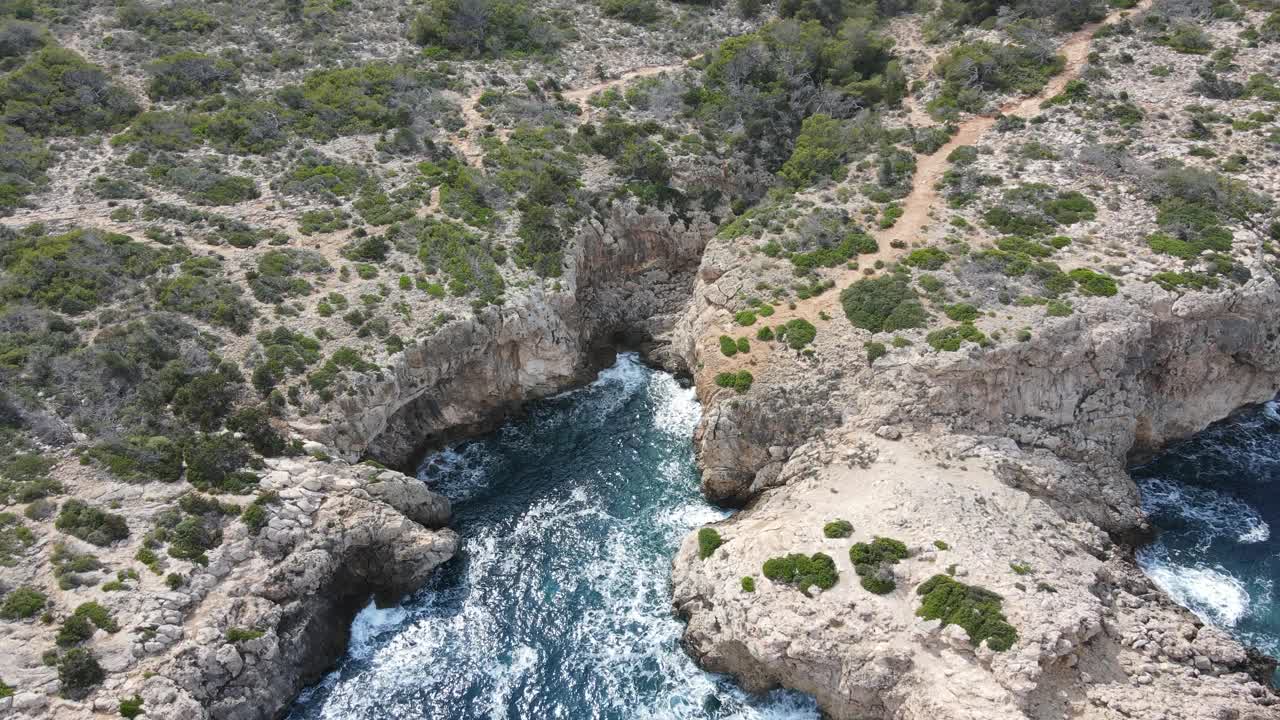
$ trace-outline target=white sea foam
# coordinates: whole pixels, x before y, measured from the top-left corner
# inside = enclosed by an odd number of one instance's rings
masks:
[[[1171,561],[1161,545],[1157,544],[1139,553],[1139,561],[1148,576],[1177,602],[1191,610],[1206,621],[1220,626],[1233,627],[1250,611],[1251,598],[1247,585],[1220,566],[1210,567],[1204,564],[1186,565]]]
[[[359,612],[352,623],[349,650],[351,656],[358,659],[366,659],[373,653],[375,638],[400,626],[408,616],[407,610],[400,606],[379,609],[371,600],[368,605]]]
[[[1153,515],[1163,514],[1179,518],[1192,526],[1201,537],[1200,544],[1207,545],[1217,538],[1230,538],[1242,544],[1264,542],[1270,539],[1271,529],[1256,508],[1235,496],[1214,488],[1180,484],[1169,479],[1156,477],[1140,480],[1144,510]]]

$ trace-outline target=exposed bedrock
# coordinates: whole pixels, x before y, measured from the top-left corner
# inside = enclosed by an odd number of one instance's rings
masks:
[[[685,219],[650,211],[642,213],[628,203],[614,203],[605,216],[586,222],[573,246],[563,279],[523,290],[505,304],[450,323],[396,355],[392,366],[381,374],[362,378],[352,393],[339,399],[323,418],[305,418],[297,427],[351,461],[367,454],[389,465],[403,467],[426,447],[436,446],[487,427],[529,400],[553,394],[583,381],[598,367],[598,349],[641,340],[661,343],[688,299],[701,253],[715,226],[704,214]],[[658,349],[652,355],[665,362],[678,356]]]
[[[1035,485],[1067,460],[1073,473],[1095,474],[1093,488],[1055,498],[1078,505],[1075,510],[1108,529],[1120,530],[1139,522],[1136,493],[1122,468],[1131,454],[1151,452],[1174,440],[1187,437],[1245,405],[1269,400],[1280,387],[1280,286],[1267,274],[1243,286],[1219,293],[1176,296],[1151,285],[1129,286],[1123,296],[1083,303],[1076,314],[1045,325],[1031,341],[951,353],[897,353],[866,371],[852,347],[837,348],[854,356],[834,360],[838,371],[820,379],[801,365],[788,372],[772,371],[769,383],[752,391],[752,402],[724,401],[709,406],[698,434],[705,490],[711,499],[740,502],[771,483],[787,453],[818,430],[848,421],[866,429],[900,425],[1009,438],[1044,466],[1033,469],[1006,468],[1008,480]],[[691,310],[678,333],[691,336],[690,323],[712,315]],[[696,344],[685,343],[691,367],[703,359]],[[1040,488],[1052,498],[1058,491]]]

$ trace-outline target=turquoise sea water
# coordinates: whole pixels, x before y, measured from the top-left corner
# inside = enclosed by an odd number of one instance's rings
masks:
[[[1280,524],[1280,415],[1275,402],[1240,413],[1165,451],[1152,461],[1131,471],[1142,493],[1143,505],[1160,531],[1158,539],[1137,554],[1146,573],[1170,595],[1205,620],[1227,630],[1241,640],[1274,656],[1280,655],[1280,608],[1275,601],[1275,585],[1280,576],[1280,538],[1273,536],[1273,528]]]
[[[687,531],[725,515],[701,499],[690,439],[700,414],[693,392],[626,353],[592,385],[534,405],[526,416],[479,440],[462,444],[424,459],[419,477],[454,501],[455,527],[464,538],[462,555],[439,569],[426,586],[395,609],[365,609],[355,621],[349,653],[334,672],[300,698],[291,717],[300,720],[432,718],[442,720],[557,718],[568,720],[676,719],[817,720],[812,700],[790,692],[750,698],[727,678],[702,672],[678,645],[683,624],[671,613],[669,585],[671,555]]]

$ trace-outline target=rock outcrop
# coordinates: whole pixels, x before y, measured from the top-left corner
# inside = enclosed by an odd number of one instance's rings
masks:
[[[109,610],[121,627],[118,632],[100,637],[94,647],[107,678],[95,694],[91,709],[114,714],[121,699],[141,696],[147,717],[177,720],[251,720],[281,716],[301,689],[319,679],[345,651],[351,620],[371,596],[392,602],[421,585],[432,570],[453,556],[459,545],[458,535],[444,527],[450,516],[448,500],[428,491],[419,480],[372,466],[282,459],[270,461],[260,487],[278,494],[278,500],[265,506],[266,522],[255,535],[239,522],[228,523],[222,545],[209,552],[207,566],[193,565],[181,585],[166,590],[161,578],[144,577],[117,593],[85,586],[76,592],[80,600],[94,599]],[[89,705],[57,699],[58,673],[40,663],[46,642],[15,644],[3,661],[5,675],[25,688],[14,705],[32,717],[70,718],[88,717]],[[17,625],[5,644],[21,636],[50,631],[34,621]],[[124,565],[129,559],[102,556],[107,563]],[[78,488],[83,496],[94,489]]]
[[[392,466],[402,467],[425,447],[437,446],[487,427],[528,400],[553,394],[586,380],[599,365],[598,351],[625,342],[661,342],[687,301],[701,253],[715,226],[704,214],[686,218],[639,210],[632,203],[618,202],[582,227],[561,280],[525,290],[503,306],[486,308],[469,317],[452,321],[394,357],[391,366],[379,375],[360,377],[352,393],[336,401],[323,418],[305,418],[294,426],[353,461],[366,454]]]

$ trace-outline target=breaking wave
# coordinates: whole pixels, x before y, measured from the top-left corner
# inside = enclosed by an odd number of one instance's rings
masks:
[[[1280,544],[1273,539],[1272,525],[1280,520],[1280,497],[1276,497],[1274,482],[1280,475],[1280,408],[1273,402],[1214,425],[1193,438],[1173,446],[1147,464],[1131,470],[1142,494],[1143,507],[1159,531],[1158,539],[1138,552],[1138,561],[1149,577],[1173,598],[1208,622],[1232,631],[1242,641],[1275,655],[1280,649],[1280,612],[1273,600],[1273,582],[1280,574]]]

